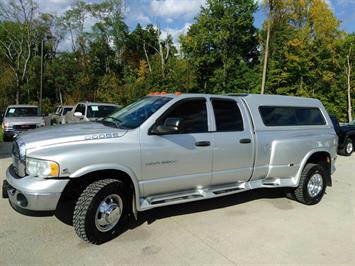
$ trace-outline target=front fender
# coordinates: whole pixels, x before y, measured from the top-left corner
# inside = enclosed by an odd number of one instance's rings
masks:
[[[139,185],[139,183],[136,175],[133,170],[125,166],[116,164],[95,164],[87,166],[86,166],[77,170],[68,177],[72,179],[78,178],[87,174],[98,171],[107,170],[114,170],[121,171],[127,174],[131,179],[134,186],[135,196],[134,194],[135,206],[139,211],[140,209],[140,205],[139,198],[140,200],[140,195],[143,195],[143,187]]]

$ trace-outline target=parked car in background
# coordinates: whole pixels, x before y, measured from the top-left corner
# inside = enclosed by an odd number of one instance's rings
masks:
[[[45,125],[46,126],[52,125],[52,121],[55,116],[56,116],[59,111],[61,107],[60,104],[58,107],[57,105],[52,113],[50,113],[44,117]]]
[[[332,115],[331,114],[331,119],[339,139],[338,142],[338,154],[341,155],[345,156],[349,156],[354,152],[355,138],[355,125],[340,125],[338,120],[336,116]]]
[[[355,128],[355,120],[352,120],[349,124],[350,126],[354,126]]]
[[[5,112],[2,123],[3,133],[3,141],[10,141],[17,135],[23,132],[28,130],[33,129],[40,127],[45,126],[44,118],[40,115],[38,107],[33,105],[12,105],[8,106]]]
[[[60,124],[65,124],[65,115],[73,109],[73,106],[63,105],[65,106],[60,106],[52,116],[51,119],[51,125]]]
[[[96,121],[105,117],[118,110],[120,107],[119,105],[106,103],[83,102],[80,102],[72,108],[72,110],[65,115],[65,123],[72,123],[84,121]]]

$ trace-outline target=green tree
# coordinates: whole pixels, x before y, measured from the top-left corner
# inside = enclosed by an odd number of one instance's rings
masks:
[[[15,97],[17,105],[20,101],[20,96],[21,90],[27,79],[30,60],[32,56],[33,48],[35,37],[35,24],[37,5],[31,0],[23,0],[19,1],[11,0],[5,0],[0,3],[0,53],[4,56],[4,60],[12,71],[15,78],[16,95]]]
[[[183,54],[191,63],[196,73],[198,86],[201,91],[210,92],[240,92],[253,90],[255,77],[249,74],[254,72],[254,68],[258,62],[257,37],[257,31],[253,24],[254,20],[253,15],[257,7],[255,1],[251,0],[245,0],[241,1],[233,0],[207,0],[207,6],[202,8],[200,13],[196,19],[196,23],[192,25],[187,35],[181,38]]]
[[[355,73],[354,69],[355,55],[355,34],[354,33],[350,34],[346,34],[346,36],[338,41],[337,48],[337,52],[338,58],[337,58],[340,68],[340,73],[336,75],[337,84],[341,91],[346,94],[347,106],[347,118],[348,122],[352,121],[354,116],[353,115],[353,109],[355,97],[354,85],[355,81]],[[345,115],[343,118],[345,122]]]

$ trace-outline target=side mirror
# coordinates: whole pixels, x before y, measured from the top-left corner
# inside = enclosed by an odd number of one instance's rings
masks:
[[[83,117],[83,114],[80,112],[75,112],[74,115],[74,117],[81,118]]]
[[[151,134],[156,135],[174,134],[178,132],[179,132],[181,119],[180,118],[176,118],[170,117],[172,118],[166,118],[163,125],[158,125],[153,128],[150,132]]]

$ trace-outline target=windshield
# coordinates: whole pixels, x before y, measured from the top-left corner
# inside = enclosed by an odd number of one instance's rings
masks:
[[[36,107],[10,107],[12,108],[8,108],[7,113],[6,111],[5,117],[28,117],[39,116],[38,108]]]
[[[106,121],[117,124],[120,128],[133,129],[138,127],[145,121],[153,114],[173,98],[168,97],[152,96],[148,96],[150,97],[145,97],[138,101],[112,114],[108,117],[104,119],[104,123]]]
[[[105,117],[109,115],[118,109],[118,107],[116,106],[98,105],[89,105],[88,108],[87,113],[87,117],[90,118],[100,118]]]

